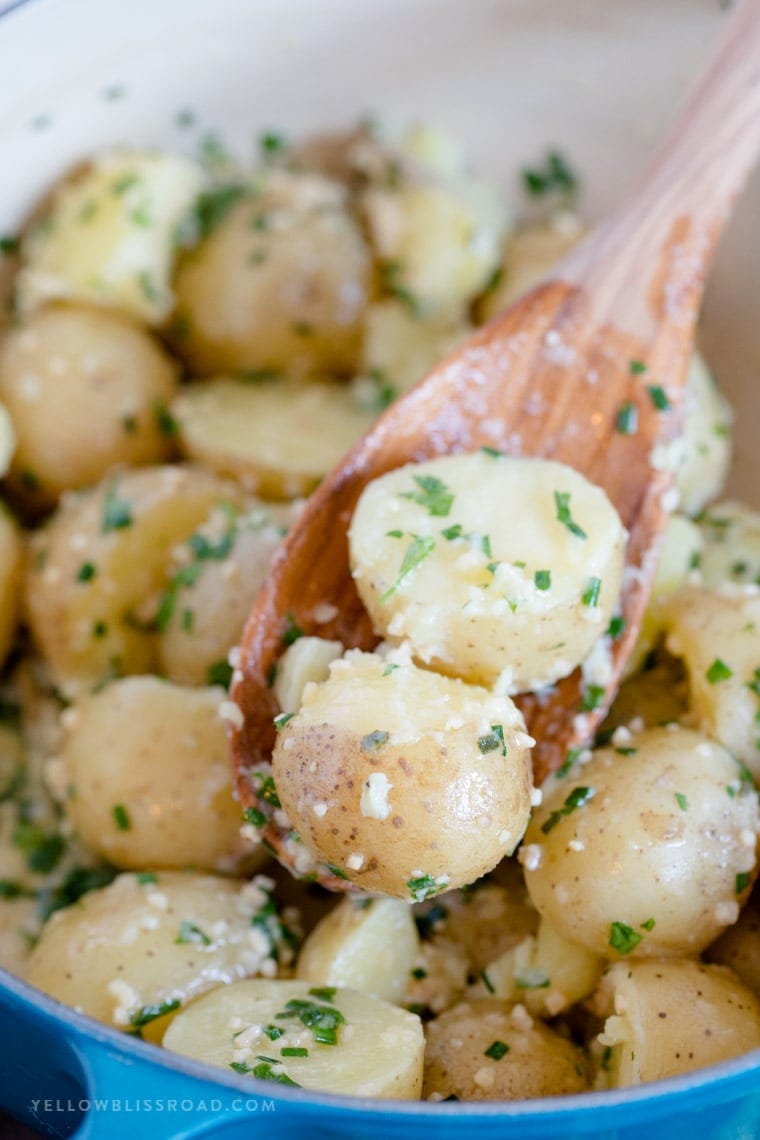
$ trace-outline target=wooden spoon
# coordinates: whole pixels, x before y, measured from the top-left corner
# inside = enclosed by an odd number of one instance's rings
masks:
[[[387,412],[316,490],[276,556],[267,581],[248,618],[230,698],[231,741],[239,799],[258,823],[265,816],[264,839],[285,863],[294,866],[292,832],[276,812],[277,802],[269,776],[278,707],[269,682],[292,628],[369,650],[378,643],[349,571],[347,529],[360,492],[371,479],[406,463],[487,446],[511,455],[547,456],[572,466],[606,490],[629,532],[621,610],[626,625],[612,645],[612,669],[606,693],[585,694],[579,669],[546,694],[517,698],[535,739],[534,778],[537,785],[564,761],[569,751],[588,742],[608,706],[637,633],[655,569],[661,531],[676,500],[667,444],[679,434],[685,380],[706,272],[715,244],[760,147],[760,0],[744,0],[732,14],[710,66],[637,187],[615,213],[562,262],[549,279],[480,330]],[[339,890],[349,886],[324,869],[321,880]]]

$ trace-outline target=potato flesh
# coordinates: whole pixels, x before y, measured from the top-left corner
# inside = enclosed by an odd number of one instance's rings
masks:
[[[119,673],[151,672],[155,662],[155,634],[139,622],[139,609],[152,601],[164,585],[171,549],[196,529],[218,503],[241,503],[241,490],[197,468],[162,467],[115,473],[98,486],[67,502],[33,538],[24,602],[34,639],[46,658],[58,685],[72,697]]]
[[[484,321],[490,320],[542,280],[554,267],[583,237],[584,228],[579,217],[571,211],[564,210],[555,212],[547,221],[521,226],[507,238],[503,257],[501,277],[496,287],[485,293],[478,309],[479,318]]]
[[[173,870],[148,877],[124,873],[107,887],[87,893],[76,906],[59,911],[48,921],[27,965],[26,979],[41,990],[105,1023],[128,1029],[142,1009],[170,1002],[183,1004],[214,986],[225,985],[260,971],[272,974],[277,967],[271,956],[272,946],[279,946],[281,958],[288,955],[274,924],[271,937],[250,921],[269,902],[272,880],[260,879],[247,883]]]
[[[725,582],[750,583],[760,584],[760,513],[741,503],[732,500],[711,504],[699,519],[699,525],[704,538],[704,544],[699,561],[699,571],[703,584],[709,588],[716,588]]]
[[[351,565],[358,590],[376,629],[394,642],[408,641],[416,658],[424,664],[478,684],[494,684],[500,677],[510,692],[539,688],[571,672],[603,634],[619,598],[625,530],[603,491],[566,466],[547,460],[494,457],[482,452],[443,458],[394,470],[369,484],[359,500],[349,531]],[[452,496],[450,505],[426,497],[421,481],[433,479]],[[430,547],[406,574],[403,564],[418,552],[422,541]]]
[[[112,465],[156,463],[170,456],[171,438],[163,424],[176,388],[177,365],[145,331],[120,315],[83,307],[52,307],[35,313],[6,336],[0,356],[0,396],[13,418],[17,440],[11,475],[17,486],[28,493],[33,482],[34,500],[52,504],[63,491],[96,483]]]
[[[316,984],[349,988],[394,1003],[400,1003],[406,990],[409,974],[419,951],[419,940],[410,907],[404,901],[387,898],[359,899],[348,897],[343,900],[321,920],[305,941],[298,958],[296,978]]]
[[[329,679],[329,665],[343,654],[343,643],[319,638],[302,636],[291,645],[277,662],[276,674],[273,688],[280,708],[285,713],[296,713],[301,706],[306,685],[310,683],[318,683]]]
[[[174,1019],[162,1042],[167,1049],[228,1070],[234,1064],[252,1068],[261,1063],[261,1056],[272,1059],[271,1072],[285,1074],[304,1088],[340,1094],[386,1098],[419,1098],[421,1086],[424,1040],[419,1017],[377,999],[350,989],[327,990],[328,997],[317,994],[309,982],[256,980],[228,986],[202,998]],[[290,1001],[308,1002],[320,1009],[337,1009],[345,1020],[337,1029],[337,1044],[320,1043],[298,1017],[282,1015]],[[307,1049],[308,1056],[280,1056],[283,1048]],[[286,1031],[273,1041],[265,1030],[271,1024]]]
[[[669,651],[684,661],[689,677],[690,710],[702,730],[719,741],[748,767],[756,781],[760,780],[760,752],[757,747],[759,735],[757,715],[760,710],[760,694],[756,691],[760,680],[760,653],[758,649],[757,631],[760,627],[760,598],[754,585],[730,587],[728,593],[705,590],[695,586],[685,587],[665,603],[663,613]]]
[[[178,423],[182,449],[187,457],[204,463],[220,474],[236,478],[249,491],[267,498],[288,499],[309,493],[371,425],[375,414],[362,408],[347,386],[322,381],[272,380],[254,383],[228,378],[219,378],[189,385],[172,407]]]
[[[756,866],[755,846],[759,828],[757,791],[743,781],[734,759],[719,745],[694,731],[673,726],[625,736],[625,745],[597,750],[589,761],[544,787],[543,803],[533,816],[520,853],[529,893],[539,912],[558,933],[603,957],[615,958],[619,952],[632,958],[697,954],[738,917],[741,900],[746,897]]]
[[[212,871],[231,871],[241,859],[240,809],[233,799],[226,730],[218,712],[224,690],[184,688],[150,676],[123,679],[74,705],[67,718],[68,730],[62,753],[67,793],[66,810],[84,845],[117,867],[131,869],[190,867]]]
[[[689,1072],[742,1054],[760,1046],[760,1003],[729,969],[685,960],[661,960],[644,962],[619,963],[611,967],[602,984],[602,991],[608,1003],[615,1011],[608,1019],[598,1041],[612,1052],[607,1063],[612,1087],[622,1088]]]
[[[526,826],[531,800],[530,742],[520,713],[509,699],[415,667],[401,654],[398,660],[352,651],[331,665],[328,682],[307,686],[301,709],[280,728],[273,757],[273,774],[282,806],[309,851],[341,869],[345,876],[365,888],[412,900],[468,883],[487,871],[514,848]]]
[[[685,399],[685,412],[681,450],[682,458],[676,474],[676,486],[680,495],[680,509],[690,515],[697,515],[707,503],[719,493],[726,480],[731,456],[731,434],[732,410],[717,387],[706,363],[699,353],[694,353],[689,370]]]
[[[52,300],[72,300],[115,308],[149,324],[162,324],[173,306],[170,285],[176,227],[200,192],[205,178],[197,165],[176,155],[126,151],[98,156],[86,169],[55,187],[47,214],[25,237],[22,248],[22,265],[17,284],[17,298],[20,310],[26,313]]]

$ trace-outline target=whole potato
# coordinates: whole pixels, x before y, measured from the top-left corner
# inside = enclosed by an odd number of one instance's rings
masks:
[[[402,653],[393,659],[354,650],[331,664],[329,680],[306,686],[301,709],[282,722],[273,757],[274,780],[283,807],[306,848],[363,888],[417,901],[478,878],[514,849],[524,830],[531,805],[530,738],[526,736],[521,715],[510,699],[415,667]]]
[[[66,811],[85,846],[118,867],[127,869],[192,867],[203,870],[228,871],[234,868],[244,853],[240,836],[241,810],[233,798],[226,731],[217,711],[225,693],[219,688],[185,688],[149,676],[118,679],[99,693],[82,698],[66,715],[67,732],[62,751]]]
[[[744,984],[760,999],[760,893],[756,890],[742,911],[736,923],[726,929],[720,937],[706,949],[704,956],[707,961],[731,968]]]
[[[245,193],[196,248],[182,258],[175,280],[177,307],[173,324],[176,346],[194,373],[207,374],[252,370],[350,372],[357,361],[361,317],[370,289],[370,255],[357,224],[346,210],[346,192],[337,184],[318,177],[277,171],[267,175],[262,184]]]
[[[167,408],[176,390],[177,366],[150,334],[124,316],[74,305],[41,309],[8,333],[0,349],[0,397],[11,415],[18,442],[10,471],[13,482],[36,503],[53,504],[63,491],[95,483],[115,464],[137,465],[158,462],[170,455],[173,427]]]
[[[534,1022],[523,1006],[511,1006],[492,997],[464,1002],[447,1011],[427,1025],[423,1097],[440,1100],[453,1096],[462,1100],[518,1100],[583,1092],[589,1087],[585,1059],[581,1050],[539,1022]]]
[[[749,892],[755,871],[758,828],[758,795],[751,783],[743,780],[737,762],[718,744],[697,732],[673,726],[626,736],[624,745],[598,749],[589,761],[544,787],[544,799],[532,819],[520,852],[529,893],[539,912],[560,935],[604,957],[647,957],[698,953],[738,917],[740,904]]]
[[[27,964],[26,978],[32,985],[99,1020],[123,1029],[144,1029],[207,990],[259,973],[273,977],[279,960],[288,962],[293,934],[281,921],[271,901],[272,880],[261,878],[246,883],[186,872],[122,874],[107,887],[87,893],[77,904],[56,912],[47,922]]]
[[[376,629],[395,643],[407,641],[419,662],[476,684],[493,685],[499,678],[511,693],[536,689],[572,672],[606,630],[620,594],[625,533],[619,516],[603,491],[568,466],[544,459],[508,457],[484,450],[405,465],[370,482],[359,499],[349,530],[350,559],[357,588]]]

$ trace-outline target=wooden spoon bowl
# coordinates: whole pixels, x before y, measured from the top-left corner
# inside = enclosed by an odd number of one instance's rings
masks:
[[[536,745],[533,756],[536,785],[564,762],[569,752],[588,743],[608,707],[637,634],[655,571],[660,533],[676,503],[671,443],[680,431],[685,381],[705,276],[715,244],[760,146],[760,0],[746,0],[735,10],[709,69],[641,182],[615,216],[595,231],[560,265],[553,276],[480,330],[386,413],[314,493],[278,553],[246,626],[230,697],[236,706],[230,737],[240,803],[265,817],[264,838],[282,861],[294,866],[292,831],[280,814],[268,778],[275,737],[274,718],[279,711],[270,682],[294,623],[304,634],[339,640],[348,648],[372,649],[378,642],[349,571],[347,530],[359,496],[369,481],[403,464],[486,446],[510,455],[542,456],[569,464],[605,490],[629,532],[618,636],[611,639],[611,669],[605,692],[584,690],[580,668],[546,692],[517,697]],[[350,886],[321,866],[319,880],[338,890]]]

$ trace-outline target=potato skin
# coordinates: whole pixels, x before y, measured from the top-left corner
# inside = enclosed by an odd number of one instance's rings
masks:
[[[62,751],[67,788],[66,811],[85,846],[118,867],[128,869],[192,867],[212,871],[231,871],[240,860],[242,851],[240,835],[241,810],[233,798],[226,732],[218,711],[224,690],[184,688],[150,676],[124,678],[74,705],[66,717],[69,728]]]
[[[474,881],[514,848],[526,826],[531,800],[531,767],[522,718],[510,700],[403,663],[390,662],[377,655],[352,651],[331,665],[329,680],[306,688],[302,709],[280,728],[273,757],[273,774],[283,808],[309,851],[340,869],[344,876],[362,887],[412,901]],[[504,744],[493,735],[496,724],[503,734]]]
[[[40,310],[7,334],[0,351],[0,397],[12,417],[17,443],[10,476],[15,487],[36,505],[52,505],[63,491],[95,484],[114,464],[142,465],[167,459],[172,447],[170,423],[165,417],[176,388],[178,366],[148,333],[123,316],[80,306],[59,306]]]
[[[520,854],[533,904],[557,933],[606,958],[697,954],[738,917],[740,904],[748,896],[756,866],[755,848],[758,831],[758,796],[753,786],[742,780],[736,761],[719,745],[694,731],[674,726],[628,735],[620,753],[614,747],[598,749],[588,762],[544,787],[544,799],[531,820]]]
[[[460,1003],[427,1025],[423,1097],[442,1099],[453,1095],[463,1100],[515,1100],[580,1093],[589,1088],[585,1059],[581,1050],[539,1022],[534,1022],[521,1005],[510,1009],[509,1004],[490,997]],[[496,1043],[507,1047],[501,1058],[495,1059],[486,1053]]]
[[[336,184],[314,176],[294,175],[282,171],[269,173],[263,186],[240,200],[208,236],[180,262],[175,281],[177,303],[174,324],[183,334],[175,339],[177,350],[196,374],[253,370],[347,372],[355,366],[359,347],[359,322],[370,289],[370,256],[360,232],[345,208],[345,192]]]

